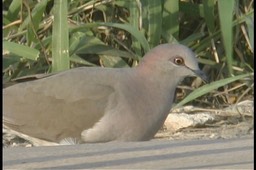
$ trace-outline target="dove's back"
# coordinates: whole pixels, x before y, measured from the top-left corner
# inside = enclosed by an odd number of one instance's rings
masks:
[[[35,137],[51,141],[59,141],[67,137],[74,137],[80,139],[82,130],[91,128],[95,123],[101,119],[109,102],[109,98],[111,95],[115,95],[115,85],[120,78],[118,74],[112,74],[111,69],[85,68],[77,68],[44,78],[38,80],[21,83],[8,87],[3,90],[4,106],[4,115],[3,120],[5,125],[15,130]]]

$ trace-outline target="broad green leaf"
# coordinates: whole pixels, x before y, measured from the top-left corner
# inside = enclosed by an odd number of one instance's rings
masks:
[[[11,53],[18,55],[18,56],[33,60],[37,60],[38,56],[39,58],[39,53],[40,53],[37,49],[31,48],[27,46],[19,44],[13,42],[3,41],[3,50],[4,50]]]

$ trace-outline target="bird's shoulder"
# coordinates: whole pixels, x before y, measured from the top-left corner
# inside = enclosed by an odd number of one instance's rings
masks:
[[[43,76],[35,80],[23,82],[11,86],[4,89],[4,96],[8,96],[9,94],[13,94],[18,96],[27,95],[31,95],[43,97],[52,97],[58,99],[64,99],[71,102],[83,99],[90,99],[95,100],[108,97],[111,94],[115,92],[118,76],[117,74],[113,74],[111,69],[93,68],[89,68],[83,67],[69,70],[54,74]]]

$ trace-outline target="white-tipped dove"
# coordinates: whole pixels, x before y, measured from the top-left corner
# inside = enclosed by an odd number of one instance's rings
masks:
[[[162,126],[171,108],[175,93],[175,88],[182,79],[187,76],[199,76],[203,79],[206,79],[204,73],[199,69],[197,60],[194,53],[187,46],[179,45],[163,44],[154,48],[145,55],[137,67],[129,68],[95,68],[81,67],[61,72],[38,80],[21,83],[8,87],[3,90],[4,108],[3,122],[5,127],[15,132],[40,140],[51,143],[59,143],[67,139],[75,139],[83,143],[92,142],[127,141],[142,141],[151,139]]]

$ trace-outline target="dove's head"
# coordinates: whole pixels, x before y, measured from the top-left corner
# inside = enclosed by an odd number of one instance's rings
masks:
[[[196,58],[194,53],[187,47],[183,45],[177,44],[162,44],[150,50],[143,58],[140,64],[140,67],[146,70],[160,73],[160,75],[164,74],[168,74],[172,78],[183,79],[184,77],[191,76],[198,76],[202,78],[205,82],[208,82],[207,77],[204,72],[202,72],[199,68],[197,58]]]

